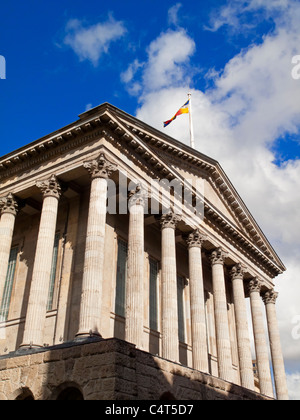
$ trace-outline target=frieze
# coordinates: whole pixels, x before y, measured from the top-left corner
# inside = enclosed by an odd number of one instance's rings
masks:
[[[238,219],[239,226],[245,233],[249,234],[252,239],[260,248],[260,249],[270,257],[271,255],[268,251],[266,245],[256,229],[249,220],[248,217],[232,193],[230,188],[226,183],[214,166],[204,162],[200,162],[200,160],[183,152],[178,150],[176,147],[170,146],[157,139],[146,136],[141,136],[142,133],[138,133],[139,136],[149,142],[150,145],[160,149],[159,152],[160,156],[170,161],[170,157],[174,163],[169,163],[172,168],[176,170],[176,166],[187,170],[194,175],[201,176],[208,181],[217,193],[232,216]],[[129,127],[133,133],[134,132],[138,131],[131,127]],[[240,211],[236,212],[237,208]]]
[[[23,152],[18,156],[19,160],[14,167],[4,169],[0,173],[0,178],[4,179],[22,171],[30,169],[37,165],[62,154],[67,151],[72,150],[102,135],[117,148],[120,150],[140,168],[144,171],[146,165],[148,174],[154,179],[174,179],[178,176],[164,164],[152,155],[151,144],[157,145],[157,139],[153,139],[149,136],[144,136],[144,141],[148,141],[149,145],[141,145],[126,130],[116,124],[109,124],[98,118],[88,124],[82,123],[83,130],[79,131],[74,128],[68,132],[51,139],[45,140],[44,144],[35,146],[33,150],[38,154],[38,147],[43,146],[46,151],[41,155],[28,156],[29,150]],[[255,261],[259,260],[266,269],[266,264],[272,272],[278,274],[282,271],[267,257],[258,249],[235,228],[220,215],[207,203],[205,203],[205,209],[206,217],[211,212],[212,221],[215,229],[221,229],[234,243],[240,241],[241,248],[249,253]],[[196,164],[200,171],[204,166],[209,172],[213,180],[218,178],[219,174],[215,167],[204,162],[200,165],[192,162],[195,160],[200,163],[200,159],[192,158],[186,163],[187,167],[193,164]],[[172,155],[176,155],[177,159],[183,164],[189,157],[182,152],[182,160],[178,158],[180,151],[174,146],[171,151]],[[162,156],[166,155],[170,158],[166,151],[159,150],[159,155]],[[85,135],[81,135],[82,131],[91,130],[91,127],[94,131]],[[20,163],[20,156],[24,156],[26,160]],[[114,129],[113,133],[109,130]],[[98,127],[95,127],[96,121]],[[150,150],[146,150],[149,146]]]
[[[48,149],[45,147],[46,151],[41,154],[36,149],[40,146],[37,146],[29,151],[26,152],[26,160],[19,160],[13,167],[9,168],[5,168],[4,163],[0,164],[0,180],[8,178],[20,172],[25,171],[45,162],[57,156],[61,156],[65,152],[77,148],[77,147],[98,137],[102,135],[102,130],[98,129],[92,133],[79,137],[77,136],[69,140],[65,140],[66,142],[62,144],[56,144],[54,141],[52,146]],[[23,156],[25,153],[23,151]]]
[[[150,176],[154,179],[159,177],[157,172],[153,171],[149,165],[147,165],[147,161],[142,160],[140,155],[137,154],[132,148],[128,146],[129,140],[132,138],[126,133],[120,137],[114,136],[108,129],[104,129],[102,133],[106,140],[113,144],[113,146],[124,153],[126,157],[130,158],[136,166],[137,165],[140,169],[145,170],[146,165]]]
[[[276,276],[282,272],[266,255],[257,249],[255,245],[248,241],[240,232],[235,229],[211,208],[205,203],[205,219],[206,223],[210,226],[220,235],[229,242],[233,244],[237,249],[245,255],[266,273],[272,277]]]

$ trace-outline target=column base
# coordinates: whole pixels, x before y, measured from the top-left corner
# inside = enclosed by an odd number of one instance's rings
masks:
[[[103,339],[100,333],[91,331],[89,332],[78,332],[75,337],[74,340],[76,342],[83,342],[92,340],[95,341],[99,341]]]
[[[40,345],[35,345],[31,343],[29,344],[24,343],[22,344],[21,344],[16,352],[16,353],[20,354],[29,352],[40,351],[40,350],[45,348],[44,346]]]

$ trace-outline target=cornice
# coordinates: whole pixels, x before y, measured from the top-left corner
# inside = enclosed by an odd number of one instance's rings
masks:
[[[161,151],[166,152],[173,158],[179,158],[182,164],[187,166],[199,174],[199,171],[204,172],[208,181],[214,189],[227,205],[227,206],[238,220],[245,231],[260,248],[264,252],[269,253],[265,242],[266,238],[262,237],[262,233],[246,207],[232,185],[223,172],[223,171],[218,162],[210,159],[207,163],[208,158],[200,153],[201,156],[196,156],[195,150],[186,151],[182,150],[182,144],[181,147],[165,143],[161,138],[154,138],[134,128],[131,128],[132,132],[144,140],[151,146]],[[270,252],[268,256],[272,256]]]
[[[87,124],[82,127],[79,126],[48,139],[46,139],[40,142],[33,143],[26,148],[21,149],[13,154],[8,155],[0,159],[0,181],[13,176],[21,172],[26,171],[42,163],[61,155],[62,154],[67,151],[78,147],[98,137],[102,134],[102,129],[98,126],[101,124],[99,119],[91,123]]]
[[[167,143],[160,138],[152,136],[135,128],[128,125],[127,127],[137,136],[146,142],[155,149],[166,151],[171,158],[178,157],[184,165],[186,163],[197,172],[206,172],[206,178],[218,194],[231,210],[240,223],[244,232],[235,228],[237,236],[240,236],[242,242],[246,242],[250,239],[245,239],[247,234],[251,238],[250,241],[254,243],[256,248],[255,253],[257,253],[257,248],[272,261],[281,268],[277,274],[282,273],[286,269],[269,242],[254,219],[232,184],[217,161],[213,160],[183,144],[177,145]],[[213,208],[209,208],[209,214],[214,216],[215,219],[224,219],[224,215],[218,215]],[[232,231],[232,224],[227,220],[222,220],[223,227],[227,227],[229,231]]]
[[[105,133],[107,139],[116,144],[116,139],[114,134],[118,134],[119,138],[124,140],[131,150],[132,158],[143,168],[145,166],[141,158],[149,164],[153,169],[152,176],[160,176],[168,179],[172,179],[176,178],[184,182],[181,175],[162,161],[161,155],[158,156],[153,149],[146,146],[157,144],[157,139],[151,137],[144,143],[140,137],[141,131],[138,131],[139,137],[134,130],[128,131],[131,127],[127,126],[121,128],[124,123],[111,119],[108,124],[109,128]],[[260,249],[258,245],[254,243],[228,219],[221,213],[206,199],[204,199],[204,210],[205,218],[213,221],[213,224],[219,232],[225,232],[227,237],[233,243],[237,243],[240,249],[244,251],[251,259],[259,262],[259,265],[269,276],[274,277],[282,273],[286,268],[282,265],[281,267]],[[215,174],[216,168],[211,164],[197,160],[197,166],[201,169],[207,171],[211,174]],[[168,146],[168,150],[172,153],[175,149],[171,146]],[[118,145],[120,149],[125,146],[121,141]],[[188,159],[188,154],[183,154],[181,158]],[[158,140],[163,149],[166,149],[160,140]]]
[[[211,204],[208,200],[204,198],[204,210],[206,219],[212,221],[216,228],[226,233],[233,242],[239,244],[274,277],[285,270],[284,266],[254,220],[220,166],[218,162],[174,140],[108,104],[104,104],[95,109],[80,115],[80,120],[0,159],[0,181],[35,167],[40,164],[61,155],[67,151],[75,149],[101,136],[105,138],[119,148],[124,148],[135,162],[144,169],[146,163],[150,170],[152,176],[157,176],[162,179],[179,179],[184,185],[184,180],[181,175],[164,160],[159,152],[162,151],[171,156],[179,158],[181,162],[191,165],[197,171],[205,172],[210,183],[227,202],[230,207],[234,209],[234,213],[246,229],[250,239]],[[194,199],[197,193],[193,191]],[[136,127],[132,124],[137,121]]]

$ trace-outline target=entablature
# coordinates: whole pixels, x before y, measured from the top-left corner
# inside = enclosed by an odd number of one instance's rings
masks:
[[[82,114],[80,120],[0,159],[0,180],[3,185],[1,196],[14,189],[18,181],[18,175],[22,174],[27,185],[31,183],[32,170],[36,168],[38,173],[43,164],[59,157],[75,149],[82,149],[92,142],[103,137],[137,163],[145,170],[145,167],[151,169],[153,177],[170,180],[177,179],[184,185],[185,181],[181,175],[164,160],[160,151],[180,159],[183,163],[187,163],[197,171],[204,173],[211,184],[233,210],[245,229],[241,229],[233,223],[204,197],[204,213],[205,221],[212,226],[219,233],[226,235],[227,240],[249,255],[254,260],[272,277],[281,273],[286,269],[266,239],[221,168],[217,162],[168,137],[149,130],[147,126],[139,122],[140,127],[136,127],[130,122],[126,121],[125,117],[121,119],[119,115],[120,111],[114,116],[114,108],[110,106],[100,106],[97,112]],[[64,161],[55,166],[59,173],[63,172]],[[192,190],[193,198],[197,199],[197,191]],[[79,157],[77,165],[82,165]]]

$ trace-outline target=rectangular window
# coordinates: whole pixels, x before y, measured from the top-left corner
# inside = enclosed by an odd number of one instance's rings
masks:
[[[124,241],[120,239],[118,241],[117,271],[116,282],[116,288],[115,309],[115,313],[120,316],[125,317],[125,292],[127,273],[127,266],[128,244]]]
[[[157,331],[158,331],[158,300],[157,296],[158,276],[159,270],[158,263],[157,261],[150,258],[149,261],[149,300],[150,298],[149,307],[149,325],[150,329]]]
[[[10,254],[8,268],[5,282],[3,295],[0,310],[0,321],[6,321],[8,317],[11,298],[13,285],[15,274],[16,265],[18,253],[18,248],[12,248]]]
[[[57,270],[58,252],[60,235],[59,233],[55,235],[54,247],[53,250],[52,263],[50,277],[50,282],[48,295],[47,306],[47,311],[49,311],[53,309],[54,292],[55,286],[56,274]]]
[[[184,285],[185,281],[183,277],[179,276],[177,278],[177,292],[178,312],[178,331],[179,341],[184,343],[185,341],[185,321],[184,300]]]

